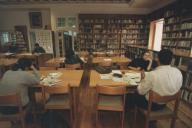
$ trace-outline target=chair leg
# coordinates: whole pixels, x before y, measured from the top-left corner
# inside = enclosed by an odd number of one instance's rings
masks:
[[[176,118],[177,117],[173,117],[171,121],[171,128],[175,128]]]
[[[149,128],[149,120],[147,118],[145,121],[145,127],[143,128]]]
[[[122,125],[122,128],[124,128],[124,112],[123,110],[121,117],[122,123],[121,121]]]
[[[133,126],[131,127],[136,128],[136,124],[137,116],[137,107],[135,107],[134,113],[134,117]]]
[[[25,125],[25,118],[23,116],[21,119],[21,124],[22,128],[26,128]]]
[[[99,114],[97,109],[96,112],[96,128],[98,128],[99,119],[99,115],[97,114]]]
[[[70,118],[71,128],[73,128],[73,113],[71,109],[70,111]]]

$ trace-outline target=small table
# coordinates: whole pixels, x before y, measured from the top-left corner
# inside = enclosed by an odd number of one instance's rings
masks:
[[[16,63],[18,59],[14,58],[9,58],[11,59],[5,58],[0,58],[0,66],[4,66],[8,67]]]
[[[65,64],[65,57],[61,58],[63,57],[58,57],[60,58],[54,58],[47,61],[46,62],[46,66],[55,67],[60,67]],[[81,60],[85,63],[87,63],[87,58],[83,57],[80,57]]]
[[[105,61],[112,61],[110,62],[115,63],[121,66],[127,65],[126,66],[130,63],[128,62],[131,62],[131,60],[125,57],[94,57],[92,61],[93,64],[98,64]]]
[[[59,66],[64,65],[65,60],[64,56],[63,58],[59,57],[60,58],[54,58],[47,61],[46,60],[46,64],[45,62],[46,66],[55,67],[61,67]]]

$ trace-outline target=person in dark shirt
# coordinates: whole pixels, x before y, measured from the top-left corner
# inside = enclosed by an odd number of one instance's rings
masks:
[[[82,66],[84,63],[80,58],[79,56],[75,54],[73,50],[69,50],[67,51],[66,52],[65,59],[65,63],[68,64],[76,64],[80,63]]]
[[[136,71],[142,70],[149,71],[157,67],[157,62],[153,60],[152,55],[151,56],[150,52],[146,51],[148,52],[145,52],[142,58],[137,58],[133,60],[131,60],[133,61],[129,63],[128,68],[134,70],[138,70]]]
[[[35,47],[32,53],[45,53],[45,51],[43,47],[39,46],[39,44],[37,43],[35,43]]]

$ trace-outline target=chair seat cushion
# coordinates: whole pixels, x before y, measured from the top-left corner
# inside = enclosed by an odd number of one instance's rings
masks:
[[[164,108],[164,109],[156,111],[151,111],[150,116],[150,118],[158,118],[168,116],[172,116],[173,115],[173,111],[167,107]],[[141,112],[143,112],[146,116],[147,114],[147,110],[141,109],[140,108]]]
[[[123,103],[122,96],[114,96],[100,95],[99,98],[99,102],[97,108],[100,110],[107,110],[122,111],[124,108]]]
[[[47,102],[45,106],[46,109],[69,109],[70,107],[69,96],[67,95],[53,95],[55,96],[50,96],[50,97]]]

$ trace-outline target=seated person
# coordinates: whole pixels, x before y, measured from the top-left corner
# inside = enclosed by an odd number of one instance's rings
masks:
[[[142,70],[149,71],[157,67],[157,62],[152,59],[152,54],[151,56],[150,52],[145,52],[143,56],[143,58],[137,58],[133,60],[129,63],[128,68],[134,70],[138,70],[136,71]]]
[[[35,47],[32,53],[46,53],[43,47],[39,46],[39,44],[37,43],[35,43]]]
[[[28,87],[31,86],[39,84],[40,80],[40,76],[39,74],[33,65],[31,60],[24,58],[22,58],[18,60],[17,64],[14,65],[11,70],[8,70],[3,76],[0,82],[0,95],[6,95],[12,93],[19,92],[19,93],[21,97],[22,106],[24,107],[28,105],[29,101],[28,92]],[[0,113],[7,114],[9,114],[17,112],[17,109],[14,107],[8,107],[4,106],[6,107],[0,107]],[[32,69],[32,73],[25,71],[30,68]]]
[[[137,93],[135,98],[134,96],[135,105],[141,108],[146,109],[147,109],[148,103],[148,94],[150,90],[151,90],[162,96],[168,96],[176,94],[180,89],[182,85],[183,78],[181,72],[177,68],[169,66],[172,60],[173,53],[170,50],[166,49],[162,49],[158,54],[158,59],[157,61],[159,66],[153,71],[149,72],[148,72],[145,76],[143,71],[142,75],[142,79],[141,84],[137,87],[138,95]],[[162,109],[165,107],[165,104],[161,103],[152,103],[152,111],[154,111]]]
[[[66,51],[65,59],[65,63],[68,64],[76,64],[80,63],[81,65],[84,64],[84,63],[78,55],[75,55],[74,51],[73,50],[70,50]]]

